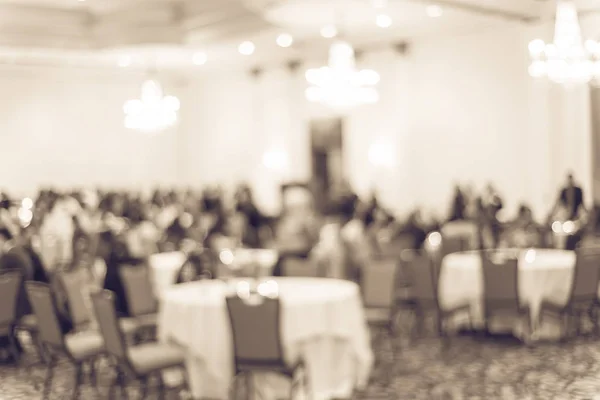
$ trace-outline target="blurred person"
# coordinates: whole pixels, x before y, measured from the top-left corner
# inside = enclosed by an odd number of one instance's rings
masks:
[[[519,208],[516,218],[509,224],[509,228],[504,236],[507,243],[507,247],[525,248],[541,246],[542,238],[541,226],[534,221],[532,210],[527,205],[522,204]]]
[[[574,250],[582,240],[584,233],[584,226],[587,221],[588,214],[584,203],[584,193],[582,188],[576,184],[573,175],[569,172],[565,186],[561,189],[559,195],[551,212],[550,222],[556,220],[560,222],[572,221],[576,223],[577,229],[573,232],[567,233],[565,247],[568,250]]]
[[[176,279],[176,284],[190,282],[207,279],[211,279],[213,275],[211,271],[210,256],[203,252],[192,252],[188,257],[187,261],[183,264],[178,273]]]
[[[146,259],[143,254],[135,254],[128,246],[128,242],[131,242],[127,232],[117,233],[112,231],[109,235],[110,253],[105,261],[106,267],[106,272],[103,285],[103,288],[114,292],[115,298],[115,304],[117,312],[121,317],[130,317],[130,313],[124,286],[119,272],[121,268],[126,268],[129,266],[135,266],[146,263]]]
[[[462,220],[466,219],[467,215],[467,200],[462,190],[459,185],[456,185],[454,191],[450,215],[448,221],[453,221]]]
[[[558,211],[562,211],[564,215],[564,220],[577,220],[583,216],[586,211],[584,203],[584,196],[583,189],[577,185],[573,176],[571,173],[568,173],[565,186],[561,189],[551,214],[554,214]]]
[[[235,210],[245,215],[247,222],[254,231],[258,232],[264,223],[264,217],[255,204],[252,191],[248,185],[242,185],[236,190],[235,197]]]
[[[305,259],[309,257],[313,248],[318,241],[319,237],[319,226],[314,214],[312,207],[307,208],[303,205],[287,207],[275,225],[274,244],[279,253],[279,261],[276,265],[273,272],[274,276],[280,276],[282,272],[281,267],[284,259],[290,257],[296,257]]]
[[[396,233],[396,236],[405,235],[410,235],[413,239],[413,249],[420,249],[422,248],[427,236],[427,230],[424,222],[422,218],[421,210],[417,209],[411,213],[405,223],[401,225],[399,229]]]
[[[42,255],[45,265],[51,270],[71,262],[73,251],[73,240],[74,228],[73,218],[64,202],[62,196],[57,196],[49,203],[49,210],[41,224],[40,231],[40,237],[42,249]]]
[[[498,217],[499,213],[503,208],[503,203],[502,199],[492,184],[488,184],[488,185],[482,199],[483,212],[485,221],[485,225],[491,236],[491,247],[497,248],[499,244],[502,232],[502,225]]]

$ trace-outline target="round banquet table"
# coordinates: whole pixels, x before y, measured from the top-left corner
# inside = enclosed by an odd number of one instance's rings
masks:
[[[300,354],[305,361],[312,394],[311,400],[349,397],[355,387],[361,388],[367,383],[373,361],[368,328],[366,323],[358,286],[352,282],[325,278],[272,278],[278,285],[281,308],[281,340],[286,359],[295,360]],[[228,283],[218,280],[208,280],[173,286],[167,290],[162,298],[158,332],[160,340],[175,342],[186,350],[188,357],[186,362],[193,398],[227,399],[229,387],[233,376],[233,349],[229,318],[224,299],[238,280],[233,280]],[[290,381],[275,374],[256,375],[256,384],[265,400],[287,397]]]
[[[566,304],[570,292],[575,263],[575,253],[571,251],[551,249],[532,249],[524,250],[506,249],[505,251],[518,254],[518,288],[521,304],[530,306],[532,322],[538,319],[541,305],[543,301],[551,301],[557,304]],[[450,254],[443,259],[438,290],[441,307],[449,307],[467,302],[471,305],[471,312],[474,325],[481,327],[483,323],[483,279],[480,255],[478,251],[470,251]],[[499,316],[490,321],[490,331],[512,331],[516,336],[524,338],[528,333],[526,327],[529,321],[522,321],[515,317],[507,319]],[[541,339],[553,339],[560,335],[560,327],[557,322],[550,319],[544,319],[536,332],[536,336]]]

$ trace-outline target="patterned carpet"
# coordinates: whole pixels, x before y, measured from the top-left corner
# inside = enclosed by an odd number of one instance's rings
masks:
[[[440,341],[434,337],[423,338],[409,345],[404,339],[398,342],[402,347],[400,351],[392,352],[388,338],[376,341],[374,346],[378,362],[373,372],[373,379],[366,391],[356,395],[356,399],[365,400],[389,399],[422,400],[452,399],[457,400],[587,400],[600,399],[600,341],[582,338],[566,343],[540,344],[530,348],[511,338],[488,338],[469,336],[460,336],[452,339],[450,348],[442,354]],[[0,399],[41,399],[41,391],[34,389],[34,383],[43,379],[43,369],[37,368],[30,372],[6,365],[0,365]],[[72,368],[66,361],[61,363],[57,371],[51,399],[70,398],[74,373]],[[107,399],[112,374],[106,366],[100,368],[99,389],[84,385],[80,399]],[[30,351],[24,362],[33,362],[35,358]],[[132,398],[139,398],[134,387],[131,392]]]

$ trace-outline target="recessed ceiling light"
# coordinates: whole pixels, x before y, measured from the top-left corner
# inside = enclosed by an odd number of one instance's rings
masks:
[[[373,7],[378,8],[385,8],[387,5],[387,0],[372,0]]]
[[[328,38],[332,38],[336,36],[338,32],[336,27],[333,25],[327,25],[322,28],[320,32],[323,37]]]
[[[249,41],[245,41],[240,44],[238,48],[239,52],[243,55],[252,55],[255,50],[255,44]]]
[[[426,7],[426,12],[429,17],[433,18],[437,18],[442,16],[443,14],[443,8],[437,5],[430,5]]]
[[[293,37],[286,33],[282,33],[284,34],[281,34],[277,37],[276,42],[280,47],[284,47],[285,48],[290,47],[293,43]]]
[[[383,14],[377,16],[376,21],[377,26],[379,26],[381,28],[387,28],[391,26],[392,24],[392,19],[390,16]]]
[[[207,57],[206,53],[202,52],[198,52],[193,55],[193,63],[196,65],[204,65],[207,61]]]
[[[127,67],[131,65],[131,57],[127,56],[122,56],[118,61],[118,65],[121,67]]]

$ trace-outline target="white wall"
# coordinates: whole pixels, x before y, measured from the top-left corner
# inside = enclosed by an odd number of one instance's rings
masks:
[[[143,76],[116,72],[41,68],[3,67],[0,71],[0,85],[3,89],[3,99],[0,113],[0,188],[4,188],[11,193],[26,194],[33,192],[41,185],[49,184],[62,186],[89,185],[139,187],[171,183],[177,179],[177,167],[178,142],[177,131],[167,132],[159,136],[148,137],[126,130],[123,126],[122,106],[125,100],[138,97]],[[164,79],[166,91],[174,94],[182,89],[176,84],[169,85],[169,79]]]
[[[520,202],[530,203],[541,217],[550,207],[567,170],[572,170],[586,189],[590,186],[589,162],[589,102],[587,89],[568,90],[551,84],[535,82],[528,75],[527,43],[535,37],[551,40],[549,26],[533,27],[514,25],[468,35],[424,40],[413,43],[408,55],[402,57],[390,50],[366,55],[360,66],[376,69],[383,77],[379,86],[381,99],[377,105],[359,108],[347,115],[345,127],[345,162],[350,181],[359,193],[365,195],[376,186],[383,202],[399,212],[406,212],[419,203],[439,215],[446,215],[453,185],[458,182],[472,185],[478,191],[491,181],[505,197],[509,210],[514,210]],[[261,153],[273,147],[287,150],[291,158],[288,168],[279,174],[288,179],[306,179],[310,172],[308,123],[310,119],[329,116],[331,112],[319,106],[308,104],[303,100],[304,70],[320,63],[308,63],[294,74],[284,69],[267,71],[256,82],[247,74],[219,74],[194,78],[195,110],[185,129],[190,150],[198,154],[186,160],[187,180],[220,179],[230,182],[249,180],[255,184],[267,208],[275,210],[274,189],[278,173],[266,173],[261,165]],[[377,142],[395,155],[395,166],[377,167],[368,162],[369,148]]]
[[[551,40],[551,25],[536,27],[517,25],[465,35],[414,41],[407,55],[399,55],[390,50],[365,54],[359,66],[377,69],[381,76],[379,104],[356,109],[345,117],[345,165],[349,180],[362,196],[377,188],[383,203],[402,214],[419,204],[441,216],[447,213],[452,188],[455,182],[472,184],[478,191],[488,182],[494,182],[512,210],[523,200],[531,204],[540,216],[550,207],[567,170],[572,170],[586,189],[591,186],[589,95],[587,88],[568,90],[554,85],[534,81],[527,76],[528,62],[527,43],[535,37]],[[0,70],[0,79],[5,95],[4,107],[0,108],[2,186],[12,190],[32,190],[41,184],[56,182],[65,185],[87,184],[151,186],[157,184],[183,184],[197,186],[218,182],[230,187],[244,180],[254,185],[258,201],[267,212],[278,211],[280,182],[292,180],[306,180],[310,177],[309,120],[333,115],[329,109],[304,101],[304,71],[325,61],[307,62],[295,73],[283,67],[266,69],[258,78],[247,72],[197,72],[184,82],[168,77],[161,79],[167,92],[182,99],[181,123],[178,128],[155,137],[146,137],[123,129],[121,107],[124,100],[137,96],[143,76],[118,73],[74,71]],[[374,144],[387,150],[394,163],[378,167],[369,162],[369,150]],[[269,153],[280,167],[272,169],[263,163],[264,153]],[[288,154],[287,164],[277,158],[280,153]]]

